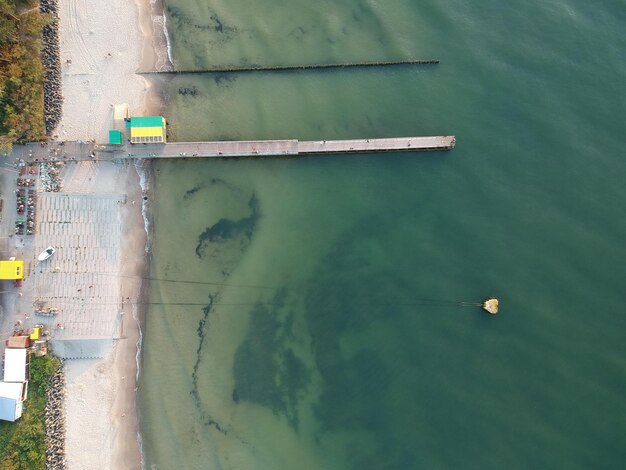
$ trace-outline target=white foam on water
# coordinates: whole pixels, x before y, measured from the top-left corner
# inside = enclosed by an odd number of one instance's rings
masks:
[[[174,66],[169,33],[167,29],[167,19],[165,11],[160,12],[164,8],[155,6],[158,0],[150,0],[151,10],[151,15],[154,26],[153,31],[157,37],[155,47],[154,47],[157,58],[155,66],[158,71],[162,71],[173,70]],[[159,30],[163,34],[158,34]]]
[[[144,227],[146,234],[146,241],[145,252],[150,254],[152,246],[152,226],[149,213],[149,199],[144,198],[148,193],[150,189],[150,182],[147,171],[145,167],[148,164],[146,160],[136,159],[134,164],[139,177],[140,186],[142,190],[142,205],[141,210],[144,223]]]
[[[171,45],[169,35],[166,24],[167,20],[165,13],[163,13],[163,31],[166,41],[166,46],[167,56],[172,68],[174,63],[173,61],[171,49]]]
[[[148,199],[143,197],[147,194],[150,187],[150,181],[146,167],[149,163],[145,160],[137,159],[134,164],[139,177],[139,181],[142,192],[142,206],[141,211],[144,222],[144,229],[146,233],[146,241],[144,249],[145,253],[150,253],[152,241],[151,234],[151,226],[149,214]],[[136,383],[139,384],[141,369],[141,359],[143,340],[143,333],[137,311],[137,305],[133,303],[132,310],[132,315],[138,329],[139,334],[136,346],[136,365],[137,369],[136,376]],[[141,467],[143,470],[145,467],[145,455],[142,436],[139,429],[137,432],[137,441],[139,446]],[[139,287],[141,293],[143,286],[143,280]]]

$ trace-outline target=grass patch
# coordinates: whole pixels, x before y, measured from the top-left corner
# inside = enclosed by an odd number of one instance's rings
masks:
[[[28,397],[24,404],[24,410],[22,416],[15,423],[0,421],[0,470],[39,470],[45,467],[45,415],[46,393],[50,385],[50,379],[60,366],[60,360],[48,355],[40,357],[31,357],[30,370],[31,377],[29,382]]]

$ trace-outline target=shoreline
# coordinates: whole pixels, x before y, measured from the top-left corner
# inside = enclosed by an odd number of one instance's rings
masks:
[[[123,311],[121,338],[115,346],[113,362],[113,379],[116,385],[116,391],[111,413],[115,434],[112,446],[112,468],[142,469],[143,465],[137,396],[139,384],[142,326],[145,315],[146,284],[141,280],[148,276],[149,263],[146,257],[137,254],[145,251],[148,238],[140,204],[126,204],[122,211],[122,241],[120,274],[123,278],[121,292],[122,298],[126,300],[122,305]],[[135,166],[128,164],[125,173],[125,185],[128,201],[141,201],[142,193],[139,175]]]
[[[142,280],[149,272],[149,256],[145,256],[149,241],[144,218],[148,201],[143,201],[142,178],[151,178],[150,167],[143,167],[144,175],[139,174],[139,168],[129,162],[122,169],[118,168],[114,186],[103,190],[124,193],[129,203],[120,208],[121,223],[119,277],[111,282],[118,282],[121,296],[121,329],[112,351],[107,357],[97,360],[65,360],[66,382],[65,410],[67,416],[66,437],[66,456],[68,468],[111,468],[142,469],[143,465],[137,396],[139,383],[142,331],[148,287]],[[112,126],[113,104],[127,103],[131,114],[159,114],[163,106],[162,93],[162,80],[152,80],[135,73],[146,64],[156,64],[160,58],[150,0],[100,2],[88,0],[77,10],[75,0],[58,0],[60,56],[63,94],[62,115],[52,136],[53,140],[83,140],[108,141],[108,131]],[[112,163],[95,162],[101,174],[115,172]],[[99,191],[96,183],[89,183],[74,190]],[[93,162],[78,162],[73,174],[77,174]]]

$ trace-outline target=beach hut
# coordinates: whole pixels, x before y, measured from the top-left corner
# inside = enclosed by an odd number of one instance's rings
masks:
[[[109,130],[109,144],[114,145],[122,145],[123,143],[123,135],[121,131],[117,130]]]
[[[4,382],[25,382],[29,380],[29,351],[24,348],[6,348],[4,356]]]
[[[145,143],[143,144],[156,143],[166,143],[166,121],[164,117],[160,116],[145,116],[143,117],[132,117],[127,120],[127,126],[130,130],[130,140],[132,144]]]
[[[12,383],[0,382],[0,419],[2,420],[14,422],[22,415],[23,403],[27,397],[27,390],[28,386],[27,382],[23,383]]]
[[[23,279],[24,275],[24,260],[0,260],[0,280],[14,280]]]

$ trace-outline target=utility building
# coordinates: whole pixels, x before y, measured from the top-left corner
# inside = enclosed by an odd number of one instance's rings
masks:
[[[109,144],[112,145],[122,145],[123,143],[123,135],[121,131],[119,130],[109,130]]]
[[[7,421],[15,421],[22,415],[23,403],[27,398],[28,383],[29,375],[29,350],[25,348],[6,348],[4,355],[4,381],[0,383],[0,419]],[[17,342],[27,343],[28,336],[27,338]]]
[[[164,117],[160,116],[146,116],[144,117],[132,117],[127,119],[127,126],[130,130],[130,143],[135,144],[166,143],[166,121]]]
[[[0,419],[2,420],[14,422],[22,415],[23,407],[23,403],[27,397],[27,393],[28,383],[12,383],[0,382]]]

